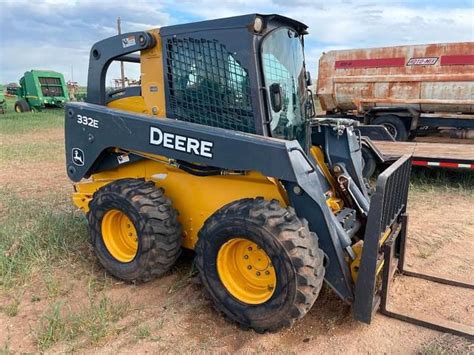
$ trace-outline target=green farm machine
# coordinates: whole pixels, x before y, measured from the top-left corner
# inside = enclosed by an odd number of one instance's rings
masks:
[[[69,101],[69,97],[67,87],[63,75],[60,73],[52,71],[46,71],[33,70],[25,72],[24,76],[20,79],[20,86],[17,90],[17,100],[14,107],[16,112],[25,112],[39,110],[44,108],[59,107],[63,107],[64,103]]]
[[[6,112],[6,103],[4,91],[4,87],[0,85],[0,113],[3,114]]]

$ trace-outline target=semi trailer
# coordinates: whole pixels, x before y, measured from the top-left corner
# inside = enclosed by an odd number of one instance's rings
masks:
[[[316,93],[322,112],[317,115],[317,119],[353,119],[362,123],[358,128],[361,135],[372,138],[363,145],[364,169],[364,176],[368,177],[372,175],[377,165],[391,161],[407,153],[413,155],[412,163],[417,166],[474,169],[474,144],[464,144],[474,142],[474,42],[434,44],[330,51],[320,57]]]
[[[420,135],[439,133],[457,138],[474,138],[474,42],[448,43],[330,51],[320,57],[316,95],[326,116],[354,118],[366,124],[384,125],[397,141],[405,141]]]

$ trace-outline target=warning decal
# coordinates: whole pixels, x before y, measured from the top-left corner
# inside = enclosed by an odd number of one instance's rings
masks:
[[[133,36],[130,36],[122,38],[122,44],[123,48],[126,48],[132,46],[136,44],[135,36],[131,35]]]

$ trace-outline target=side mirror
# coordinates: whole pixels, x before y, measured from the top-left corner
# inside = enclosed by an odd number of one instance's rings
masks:
[[[282,109],[282,88],[280,84],[278,83],[273,83],[270,87],[270,98],[272,109],[275,112],[280,112]]]
[[[306,86],[308,87],[312,85],[313,84],[310,72],[308,71],[306,71]]]

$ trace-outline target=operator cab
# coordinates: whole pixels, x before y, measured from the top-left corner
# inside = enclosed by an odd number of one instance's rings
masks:
[[[307,90],[309,76],[305,69],[303,45],[303,37],[307,32],[307,26],[297,21],[278,15],[249,14],[235,17],[165,27],[148,32],[156,37],[139,53],[142,68],[141,93],[136,92],[136,88],[129,88],[130,94],[118,95],[116,99],[134,95],[150,96],[152,91],[159,94],[164,92],[163,105],[152,103],[146,98],[146,113],[205,125],[289,140],[298,140],[304,150],[308,153],[310,143],[309,122],[308,103],[313,103]],[[102,104],[110,101],[105,99],[105,82],[104,68],[95,69],[102,60],[106,68],[111,63],[105,60],[96,44],[91,51],[88,91],[88,102]],[[154,69],[163,75],[162,85],[156,78],[150,81],[150,76],[157,76],[147,68],[156,67],[157,54],[161,57],[161,69]],[[126,60],[134,57],[118,57],[111,60]],[[146,64],[153,62],[152,67]]]
[[[162,28],[160,32],[164,43],[163,49],[166,53],[168,72],[167,80],[169,103],[167,110],[168,117],[214,126],[291,140],[297,139],[307,152],[309,138],[306,111],[307,93],[303,46],[303,39],[307,26],[294,20],[277,15],[261,15],[254,14]]]

